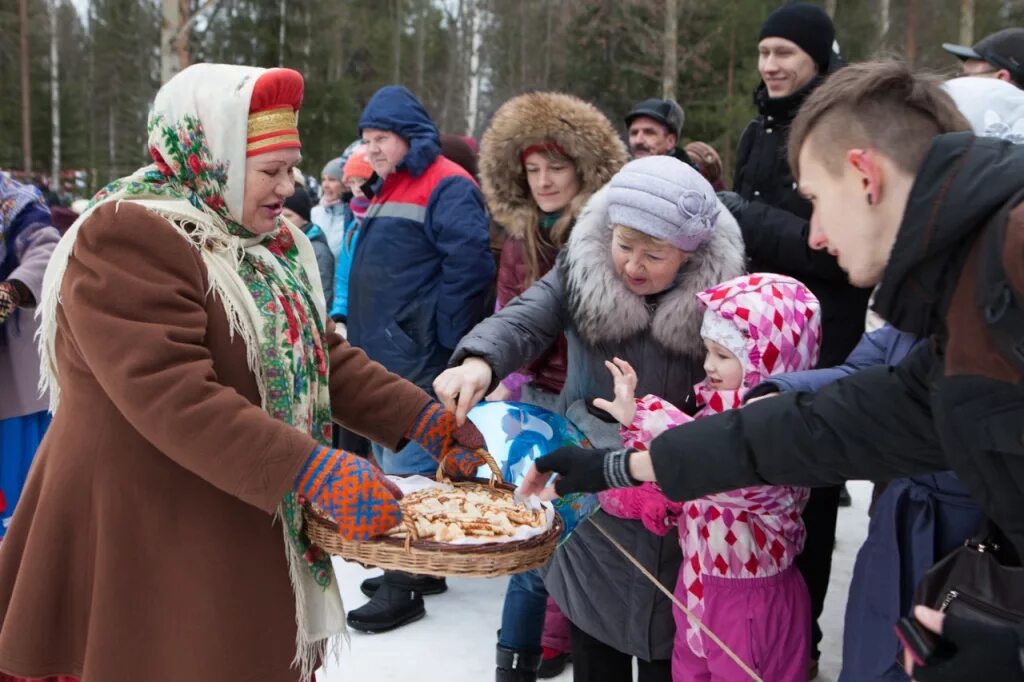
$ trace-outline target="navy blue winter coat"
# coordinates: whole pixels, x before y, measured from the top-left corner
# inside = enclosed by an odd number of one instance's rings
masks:
[[[381,364],[431,393],[432,380],[446,368],[448,359],[461,337],[486,315],[486,299],[495,277],[495,264],[489,248],[488,219],[480,191],[471,176],[458,165],[440,155],[439,131],[419,101],[404,87],[390,85],[377,92],[369,102],[359,122],[360,131],[369,128],[393,131],[406,140],[410,150],[395,170],[379,186],[363,221],[349,279],[348,340]]]
[[[926,570],[976,532],[982,520],[981,510],[954,473],[948,471],[893,480],[877,501],[870,523],[868,537],[858,553],[852,577],[844,625],[843,664],[839,682],[910,682],[897,661],[900,644],[891,626],[910,610],[914,590]],[[877,365],[898,365],[920,342],[916,337],[887,325],[864,336],[842,366],[781,375],[759,385],[753,393],[762,394],[771,388],[781,391],[814,391],[857,370]]]

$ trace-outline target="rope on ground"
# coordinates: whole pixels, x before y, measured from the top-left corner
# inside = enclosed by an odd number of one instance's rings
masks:
[[[694,614],[676,598],[674,594],[669,590],[634,557],[607,531],[597,522],[594,516],[590,516],[589,520],[594,526],[614,547],[664,594],[671,600],[673,604],[683,612],[691,622],[699,628],[703,634],[709,638],[755,682],[764,682],[760,676],[752,669]]]

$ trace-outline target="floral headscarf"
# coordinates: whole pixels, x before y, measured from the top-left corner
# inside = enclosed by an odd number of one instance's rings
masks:
[[[254,235],[241,224],[245,178],[246,124],[253,87],[265,69],[199,63],[182,71],[160,89],[148,121],[150,165],[100,191],[60,244],[44,281],[42,348],[56,410],[58,381],[53,348],[60,283],[79,227],[99,204],[130,200],[165,218],[201,254],[208,271],[212,290],[223,302],[232,331],[245,341],[249,366],[256,379],[265,411],[328,445],[331,435],[324,301],[313,249],[299,229],[284,221],[270,234]],[[328,637],[344,630],[344,612],[329,558],[312,546],[302,531],[301,512],[294,493],[289,493],[279,508],[296,600],[298,633],[296,659],[306,679],[327,653]]]
[[[41,192],[35,187],[14,181],[5,174],[0,172],[0,281],[4,280],[15,267],[16,251],[15,244],[17,240],[26,238],[30,229],[47,226],[50,222],[49,211]]]

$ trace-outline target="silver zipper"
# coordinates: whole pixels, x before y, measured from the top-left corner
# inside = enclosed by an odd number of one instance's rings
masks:
[[[953,601],[957,599],[960,595],[958,591],[954,590],[950,590],[945,597],[942,603],[939,608],[939,612],[945,612]]]

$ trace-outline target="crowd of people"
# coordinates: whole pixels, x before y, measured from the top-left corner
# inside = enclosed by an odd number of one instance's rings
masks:
[[[386,474],[474,475],[483,438],[465,415],[479,401],[523,401],[558,412],[580,428],[592,447],[561,449],[538,460],[523,489],[539,495],[598,492],[602,508],[563,542],[544,567],[510,576],[496,637],[496,680],[526,682],[558,676],[569,664],[579,682],[669,682],[746,680],[798,682],[816,678],[838,510],[847,479],[876,480],[868,537],[857,558],[845,620],[841,681],[1024,680],[1024,613],[1017,595],[976,609],[984,619],[915,599],[915,589],[934,565],[983,530],[1007,571],[1024,555],[1021,401],[1024,276],[1019,257],[1024,231],[1024,29],[1004,29],[971,47],[948,45],[964,75],[943,83],[893,62],[843,63],[828,14],[798,1],[771,12],[758,34],[757,116],[742,133],[729,191],[718,151],[703,141],[684,142],[684,107],[665,98],[640,101],[617,124],[595,106],[565,92],[528,92],[498,108],[480,140],[441,134],[424,105],[402,85],[382,87],[365,106],[355,140],[311,182],[299,171],[302,76],[293,70],[202,64],[187,68],[160,88],[149,118],[149,164],[104,188],[75,216],[55,216],[39,190],[0,175],[0,504],[0,681],[258,680],[307,682],[350,629],[382,634],[424,617],[424,597],[448,590],[445,578],[390,571],[362,583],[367,604],[345,613],[330,559],[303,534],[302,506],[311,503],[349,539],[377,537],[399,523],[398,492]],[[892,628],[909,614],[921,642],[941,633],[940,644],[921,650]],[[604,536],[606,532],[675,595],[670,600]]]

